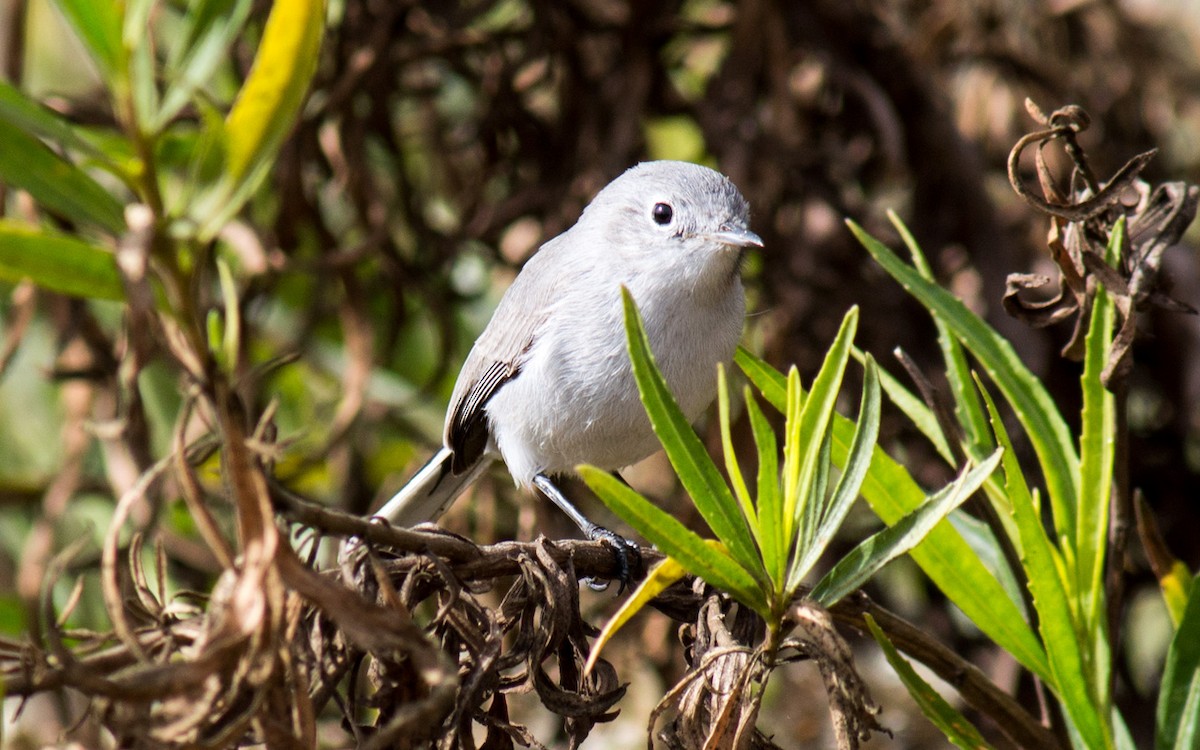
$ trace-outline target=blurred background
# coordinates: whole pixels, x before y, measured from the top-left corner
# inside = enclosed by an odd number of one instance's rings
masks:
[[[891,351],[900,346],[938,383],[936,334],[926,314],[872,263],[841,222],[847,216],[896,245],[885,211],[898,211],[924,247],[941,281],[1012,340],[1027,364],[1049,384],[1065,415],[1078,414],[1078,364],[1060,358],[1071,324],[1035,331],[1006,316],[1000,305],[1007,273],[1051,273],[1045,223],[1010,188],[1004,165],[1014,141],[1037,126],[1024,111],[1027,96],[1049,110],[1074,102],[1090,112],[1092,126],[1080,139],[1098,176],[1110,175],[1136,153],[1158,148],[1146,179],[1200,181],[1200,0],[1056,0],[1044,3],[876,0],[627,2],[598,0],[419,3],[388,0],[335,0],[308,104],[266,185],[220,238],[251,280],[244,308],[252,363],[296,358],[248,390],[260,408],[275,399],[284,451],[275,468],[282,481],[335,507],[363,514],[384,500],[433,452],[456,371],[507,285],[537,246],[571,225],[592,194],[627,167],[650,158],[703,162],[728,174],[751,202],[751,226],[766,242],[745,268],[751,303],[746,343],[779,367],[794,363],[810,379],[848,306],[862,306],[858,344],[900,375]],[[103,532],[111,513],[110,475],[119,464],[92,437],[103,410],[69,378],[81,303],[7,282],[0,283],[0,508],[0,630],[14,636],[24,628],[31,571],[30,534],[48,525],[60,535]],[[1171,550],[1194,568],[1200,563],[1200,361],[1200,320],[1157,311],[1146,315],[1131,382],[1132,480],[1156,511]],[[47,0],[6,0],[0,4],[0,75],[99,135],[115,121],[97,76]],[[633,682],[618,724],[597,729],[587,748],[643,742],[644,717],[684,667],[669,620],[649,615],[623,635],[625,655],[613,657],[623,679]],[[1136,736],[1145,738],[1170,627],[1150,572],[1135,558],[1118,695]],[[1001,685],[1022,692],[1013,662],[991,650],[903,560],[880,576],[870,593],[981,664]],[[501,466],[443,521],[476,541],[575,534],[548,504],[517,494]],[[792,667],[775,678],[762,723],[785,746],[822,746],[830,741],[824,693],[812,667]],[[862,663],[896,739],[875,746],[931,747],[945,741],[904,705],[908,697],[867,648]],[[207,591],[216,568],[196,545],[179,502],[161,514],[176,584]],[[139,378],[151,447],[161,456],[181,400],[174,374],[151,365]],[[951,473],[909,424],[886,412],[881,442],[929,487],[942,484]],[[1164,256],[1174,297],[1200,307],[1199,230],[1194,226],[1182,245]],[[231,58],[213,79],[211,95],[219,103],[246,75],[269,3],[258,2]],[[631,472],[632,483],[699,525],[660,456]],[[186,108],[162,158],[183,164],[196,143],[186,124],[206,114]],[[95,326],[115,331],[121,313],[115,303],[87,302]],[[32,735],[51,742],[72,717],[58,705]],[[584,598],[597,621],[614,606],[611,594]],[[865,536],[877,523],[864,508],[847,528]],[[11,191],[2,206],[13,217],[31,210]],[[78,616],[100,618],[101,607],[84,600]],[[164,9],[154,33],[171,34],[170,14]],[[69,493],[53,491],[70,471]]]

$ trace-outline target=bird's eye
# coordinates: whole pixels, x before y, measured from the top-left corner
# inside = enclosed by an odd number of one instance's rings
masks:
[[[673,209],[669,204],[660,202],[655,204],[652,210],[652,217],[656,224],[663,226],[669,225],[673,218]]]

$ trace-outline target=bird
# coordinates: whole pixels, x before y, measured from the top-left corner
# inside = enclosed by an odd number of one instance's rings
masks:
[[[621,290],[627,289],[640,310],[654,357],[683,413],[694,422],[715,398],[717,364],[731,361],[744,326],[746,302],[740,271],[747,248],[763,246],[760,237],[749,229],[749,204],[728,177],[710,168],[684,161],[647,161],[631,167],[598,192],[571,228],[542,245],[524,265],[471,349],[459,373],[446,417],[441,448],[375,515],[401,527],[437,520],[495,459],[502,459],[517,485],[536,490],[560,507],[590,540],[603,539],[617,549],[623,578],[629,564],[625,557],[632,543],[585,518],[560,490],[555,481],[585,463],[615,472],[654,454],[660,447],[639,397],[627,351]]]

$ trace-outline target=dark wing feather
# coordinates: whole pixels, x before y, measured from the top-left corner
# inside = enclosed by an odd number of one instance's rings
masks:
[[[447,442],[452,452],[451,470],[456,474],[462,473],[480,459],[487,448],[489,437],[487,419],[484,405],[497,390],[520,372],[517,363],[494,361],[488,365],[480,377],[453,407],[448,425]]]
[[[453,406],[448,415],[444,435],[445,445],[453,452],[452,471],[459,473],[474,465],[487,449],[490,434],[485,405],[499,389],[519,375],[537,336],[554,305],[560,301],[564,284],[574,276],[576,283],[582,283],[563,254],[568,251],[567,233],[548,242],[530,260],[501,300],[493,317],[473,347],[464,364],[451,399]]]

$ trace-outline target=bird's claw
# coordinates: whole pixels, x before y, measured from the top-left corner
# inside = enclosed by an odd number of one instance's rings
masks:
[[[618,596],[626,590],[634,578],[640,578],[643,572],[643,563],[639,545],[606,528],[599,526],[592,526],[587,532],[588,540],[604,542],[613,549],[617,570],[616,579],[619,583]],[[594,591],[606,591],[612,581],[607,580],[599,581],[590,577],[583,580]]]

